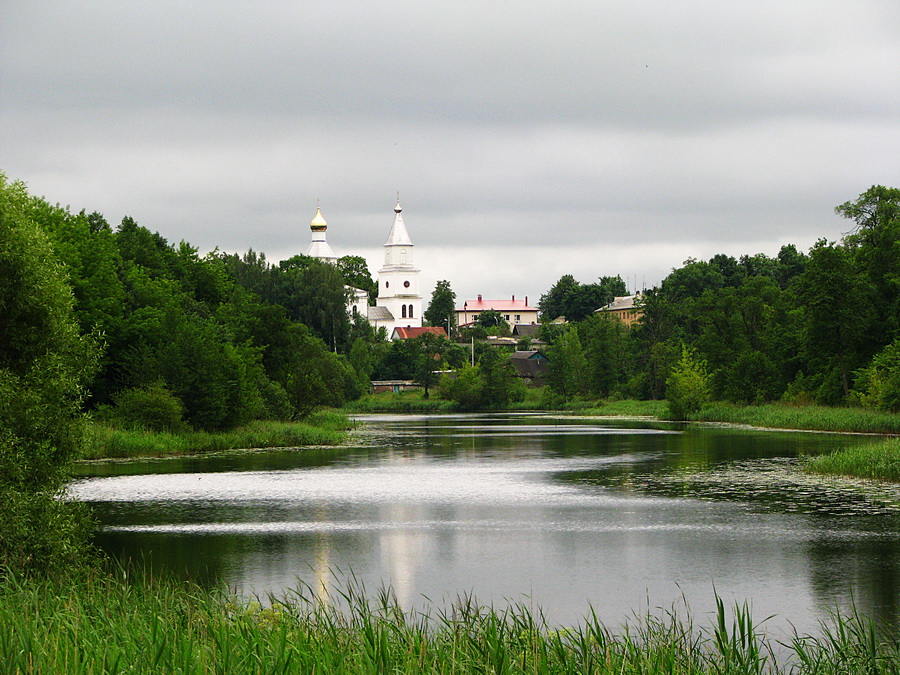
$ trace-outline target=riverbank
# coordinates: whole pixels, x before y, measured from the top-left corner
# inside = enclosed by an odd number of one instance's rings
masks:
[[[241,603],[217,591],[208,591],[188,583],[144,579],[140,575],[94,571],[63,581],[23,579],[8,575],[0,584],[0,661],[8,673],[88,673],[147,672],[214,673],[246,672],[313,673],[673,673],[688,675],[712,673],[832,674],[852,672],[891,673],[900,670],[900,649],[894,635],[859,616],[837,618],[823,628],[822,637],[796,637],[782,647],[752,623],[747,605],[727,609],[720,600],[710,625],[696,626],[691,616],[671,610],[630,620],[627,626],[611,630],[591,614],[581,624],[568,628],[549,626],[541,610],[519,605],[506,610],[484,607],[466,596],[447,609],[431,607],[424,613],[405,613],[387,591],[372,599],[359,587],[342,591],[337,599],[347,607],[341,612],[316,601],[312,589],[300,587],[286,599],[269,598],[267,605]]]
[[[177,434],[159,432],[126,430],[95,422],[89,426],[84,459],[102,459],[159,456],[170,456],[248,448],[287,447],[318,445],[336,445],[342,443],[353,424],[345,415],[334,411],[320,411],[299,422],[254,421],[242,427],[224,432],[214,433],[196,431]]]
[[[700,411],[690,416],[690,421],[721,422],[776,429],[827,431],[848,433],[900,434],[900,415],[867,408],[833,407],[813,405],[768,404],[755,406],[743,406],[719,402],[704,406]]]
[[[885,481],[900,482],[900,439],[893,438],[877,443],[850,447],[808,460],[803,467],[808,471],[817,474],[844,476]]]

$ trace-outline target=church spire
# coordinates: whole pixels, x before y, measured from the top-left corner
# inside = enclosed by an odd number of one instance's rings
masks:
[[[401,214],[402,210],[399,199],[399,192],[397,202],[394,209],[395,215],[394,221],[385,246],[412,246],[411,240],[407,231]]]

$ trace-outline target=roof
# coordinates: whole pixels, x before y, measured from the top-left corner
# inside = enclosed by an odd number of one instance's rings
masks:
[[[597,312],[604,311],[620,311],[634,309],[636,308],[636,303],[641,299],[641,295],[632,295],[628,296],[616,296],[613,301],[607,305],[596,310]]]
[[[511,355],[510,360],[514,367],[519,377],[533,379],[537,379],[546,377],[549,371],[549,360],[540,352],[536,350],[529,350],[527,351],[518,351]]]
[[[381,306],[377,306],[373,307],[371,305],[368,309],[368,319],[374,321],[390,321],[394,319],[393,315],[387,307]]]
[[[513,353],[509,358],[519,360],[548,359],[543,353],[538,350],[520,350]]]
[[[401,214],[402,208],[398,199],[395,209],[395,218],[385,246],[400,245],[407,246],[411,246],[412,242],[406,229]]]
[[[529,306],[525,301],[512,299],[498,300],[484,300],[480,299],[474,300],[469,300],[465,302],[464,306],[456,309],[457,312],[467,311],[470,312],[476,312],[490,310],[494,310],[502,312],[527,311],[537,311],[537,308]]]
[[[514,336],[530,337],[539,335],[540,328],[540,324],[516,324],[511,331]]]
[[[397,339],[406,339],[415,338],[425,334],[433,334],[445,337],[447,336],[446,330],[442,327],[395,327],[392,333],[392,339],[395,335]]]

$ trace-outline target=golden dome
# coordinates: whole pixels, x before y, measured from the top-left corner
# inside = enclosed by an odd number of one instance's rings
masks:
[[[315,216],[310,224],[310,229],[313,231],[325,231],[327,228],[327,223],[321,213],[320,208],[317,207],[317,211]]]

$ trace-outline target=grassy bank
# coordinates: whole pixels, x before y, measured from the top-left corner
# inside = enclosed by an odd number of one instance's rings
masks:
[[[893,438],[877,443],[851,447],[813,458],[805,464],[805,469],[810,472],[828,475],[835,475],[900,482],[900,439]]]
[[[783,404],[772,404],[756,406],[742,406],[725,403],[715,403],[704,406],[698,413],[691,416],[691,421],[724,422],[771,428],[868,433],[900,434],[900,415],[863,408],[831,407],[814,405],[798,406]]]
[[[89,459],[164,456],[207,452],[246,448],[281,447],[291,447],[311,445],[334,445],[342,442],[351,423],[344,415],[331,411],[320,411],[301,422],[256,421],[236,429],[219,433],[193,432],[174,434],[158,432],[125,430],[98,423],[91,424],[85,457]]]
[[[437,412],[449,412],[454,410],[454,404],[450,401],[438,398],[433,391],[429,398],[425,399],[422,392],[413,390],[399,393],[390,393],[368,394],[354,401],[347,402],[341,410],[351,413],[397,413],[416,412],[420,413]]]
[[[9,578],[0,583],[0,664],[10,673],[281,673],[671,673],[686,675],[705,673],[896,673],[900,667],[899,643],[860,617],[836,619],[820,638],[798,638],[786,647],[789,663],[776,663],[770,653],[775,646],[753,625],[746,606],[727,610],[721,602],[711,626],[695,626],[690,618],[673,612],[633,620],[625,629],[611,631],[592,615],[579,625],[566,629],[548,626],[540,611],[521,606],[495,611],[465,598],[446,610],[432,609],[428,616],[403,612],[386,592],[370,602],[361,591],[343,592],[341,600],[348,607],[342,613],[310,599],[312,594],[300,591],[269,607],[241,604],[190,585],[154,582],[91,571],[86,578],[66,583]]]

